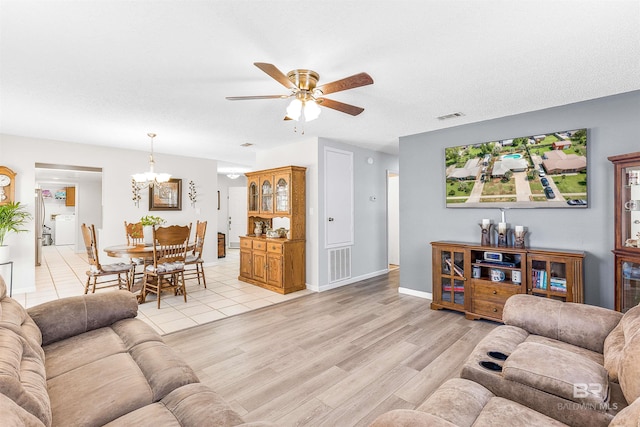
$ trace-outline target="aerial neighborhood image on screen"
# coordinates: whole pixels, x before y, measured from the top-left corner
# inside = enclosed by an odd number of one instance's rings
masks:
[[[536,207],[557,208],[587,208],[587,128],[473,144],[445,148],[446,191],[446,206],[453,208],[471,207],[480,208],[494,207],[507,208],[532,208]]]

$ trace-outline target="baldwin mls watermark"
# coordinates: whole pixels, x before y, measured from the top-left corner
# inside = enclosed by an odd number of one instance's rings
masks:
[[[598,397],[604,400],[605,396],[605,391],[603,385],[599,383],[575,383],[573,387],[573,399],[585,399],[592,396]],[[567,403],[558,403],[558,409],[563,410],[592,410],[599,411],[618,410],[618,403],[599,402],[595,403],[591,402],[584,402],[580,403],[574,402],[569,402]]]

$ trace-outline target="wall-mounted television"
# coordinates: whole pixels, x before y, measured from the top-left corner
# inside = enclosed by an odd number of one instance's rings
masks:
[[[587,129],[571,130],[456,146],[445,148],[446,200],[446,208],[584,208],[588,207],[587,188]]]

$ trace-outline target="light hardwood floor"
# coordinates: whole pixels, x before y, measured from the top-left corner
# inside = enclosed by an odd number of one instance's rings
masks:
[[[429,300],[398,294],[399,270],[388,274],[330,291],[315,294],[164,336],[164,340],[181,354],[196,371],[202,382],[207,384],[222,396],[248,421],[271,421],[280,426],[366,426],[379,414],[395,408],[416,408],[445,380],[459,375],[461,365],[478,341],[499,324],[487,321],[469,321],[460,313],[429,310]]]

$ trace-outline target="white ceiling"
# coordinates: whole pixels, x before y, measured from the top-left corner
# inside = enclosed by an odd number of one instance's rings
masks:
[[[640,89],[640,0],[586,0],[418,0],[414,1],[280,0],[50,1],[0,0],[0,132],[23,136],[149,150],[148,132],[156,132],[155,151],[223,160],[220,166],[253,165],[257,151],[314,137],[325,137],[390,153],[398,153],[398,137],[473,122]],[[325,108],[319,119],[304,126],[282,121],[287,100],[226,101],[225,96],[287,94],[287,90],[253,65],[253,61],[272,63],[285,73],[294,68],[309,68],[320,73],[320,85],[363,71],[371,75],[376,83],[326,97],[366,108],[357,118]],[[436,117],[460,111],[465,116],[441,122]],[[256,144],[248,149],[239,146],[244,143]]]

